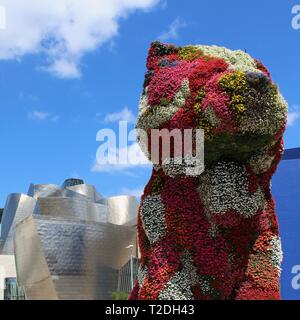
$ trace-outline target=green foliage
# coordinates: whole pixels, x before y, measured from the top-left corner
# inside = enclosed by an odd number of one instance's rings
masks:
[[[171,101],[167,98],[163,97],[160,102],[160,106],[168,106],[169,105]]]
[[[123,292],[115,291],[117,292],[112,292],[111,295],[111,299],[114,300],[128,300],[129,294],[128,292]]]
[[[198,92],[197,97],[196,95],[195,100],[196,102],[201,104],[204,98],[205,98],[205,93],[206,95],[205,90],[203,86]]]
[[[189,60],[191,61],[199,58],[203,56],[203,55],[202,51],[198,48],[194,46],[185,46],[187,47],[183,47],[179,48],[179,52],[178,53],[179,59],[184,60]]]
[[[247,134],[243,135],[232,135],[225,133],[217,136],[210,140],[205,140],[205,163],[210,166],[219,161],[227,161],[247,162],[253,155],[255,153],[262,149],[272,141],[272,136],[266,135],[251,135]]]
[[[162,191],[164,184],[163,180],[158,174],[157,176],[153,182],[151,189],[151,194],[160,194]]]
[[[158,41],[154,41],[153,43],[152,41],[151,47],[156,49],[155,50],[156,56],[162,56],[172,54],[177,52],[178,50],[175,46],[171,45],[167,45],[162,43]]]

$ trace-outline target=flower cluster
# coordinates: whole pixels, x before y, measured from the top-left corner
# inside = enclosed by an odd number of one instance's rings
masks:
[[[168,159],[160,159],[159,164],[154,164],[152,174],[142,196],[138,219],[138,237],[141,256],[137,282],[131,294],[131,299],[161,299],[165,300],[192,299],[279,299],[279,281],[282,257],[281,245],[273,199],[270,190],[270,181],[281,158],[283,146],[282,138],[287,120],[287,105],[265,66],[243,51],[232,51],[223,47],[201,45],[181,47],[153,42],[149,52],[143,93],[141,97],[137,128],[148,132],[147,140],[138,135],[138,141],[148,157],[151,150],[151,129],[203,129],[205,134],[205,172],[194,175],[188,175],[186,168],[195,150],[184,156],[182,163],[172,151]]]
[[[257,184],[254,188],[256,189],[251,192],[250,188],[250,179],[249,175],[244,167],[233,162],[220,162],[212,168],[207,170],[200,178],[200,182],[199,191],[207,211],[211,214],[220,215],[226,215],[226,213],[234,211],[241,214],[244,217],[250,217],[258,213],[264,208],[265,202],[265,198],[262,189]]]
[[[169,280],[165,286],[164,290],[159,294],[159,299],[162,300],[193,300],[193,293],[192,293],[189,281],[189,274],[183,271],[179,271]]]
[[[159,195],[150,196],[145,197],[142,203],[140,211],[144,229],[148,238],[151,244],[160,239],[164,233],[165,229],[164,205]]]

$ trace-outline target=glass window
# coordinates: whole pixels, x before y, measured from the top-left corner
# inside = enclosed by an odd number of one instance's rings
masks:
[[[4,300],[26,300],[25,292],[23,288],[23,287],[18,286],[16,278],[6,278],[5,281]]]

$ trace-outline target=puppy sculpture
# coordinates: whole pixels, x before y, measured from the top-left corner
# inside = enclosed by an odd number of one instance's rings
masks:
[[[242,51],[232,51],[218,46],[192,46],[180,47],[153,42],[149,51],[143,94],[141,98],[137,128],[145,131],[151,140],[151,129],[203,129],[205,140],[205,172],[189,176],[183,169],[184,163],[180,166],[162,161],[154,165],[152,175],[144,190],[138,216],[138,236],[141,256],[137,281],[129,299],[153,300],[230,299],[280,299],[279,281],[282,256],[277,220],[270,188],[270,181],[281,158],[283,147],[282,137],[285,129],[287,117],[287,105],[263,64]],[[149,157],[151,141],[148,145],[140,135],[138,140],[142,148]]]

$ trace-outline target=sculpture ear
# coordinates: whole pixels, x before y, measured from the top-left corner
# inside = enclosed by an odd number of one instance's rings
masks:
[[[147,59],[147,69],[151,71],[153,70],[157,70],[158,68],[158,61],[166,55],[175,54],[178,52],[178,47],[175,46],[170,44],[165,44],[158,41],[153,41],[150,46]]]
[[[159,41],[153,41],[151,44],[149,51],[149,56],[150,54],[153,56],[160,57],[171,54],[174,54],[178,52],[178,48],[175,46],[171,44],[166,44]]]

